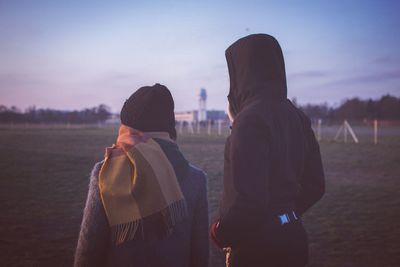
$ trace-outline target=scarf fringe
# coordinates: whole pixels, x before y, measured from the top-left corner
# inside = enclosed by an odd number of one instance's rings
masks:
[[[117,245],[121,244],[127,241],[134,239],[135,236],[139,227],[142,223],[142,219],[138,219],[140,220],[133,221],[128,223],[116,225],[111,227],[111,238],[113,243]]]
[[[188,215],[187,206],[185,199],[181,199],[172,203],[164,209],[160,211],[161,216],[162,215],[164,227],[165,228],[161,230],[164,232],[163,237],[169,236],[173,231],[174,226],[181,221]],[[136,237],[139,227],[142,228],[141,234],[143,239],[145,239],[143,229],[143,218],[134,221],[122,224],[115,225],[111,227],[111,237],[113,244],[119,245],[125,242],[132,240]]]

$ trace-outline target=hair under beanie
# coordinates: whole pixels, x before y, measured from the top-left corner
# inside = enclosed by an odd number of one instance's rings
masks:
[[[145,86],[140,88],[127,99],[122,107],[120,115],[121,123],[133,128],[144,132],[161,131],[168,132],[172,139],[176,139],[174,108],[174,102],[169,89],[165,86],[158,83],[152,86]]]

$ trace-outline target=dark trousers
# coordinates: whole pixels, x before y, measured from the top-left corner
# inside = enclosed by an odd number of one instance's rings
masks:
[[[308,246],[307,235],[300,220],[283,225],[271,225],[260,231],[259,237],[252,240],[249,240],[231,249],[231,253],[227,259],[227,264],[229,261],[229,267],[251,267],[255,266],[260,267],[303,267],[307,264],[308,258]]]

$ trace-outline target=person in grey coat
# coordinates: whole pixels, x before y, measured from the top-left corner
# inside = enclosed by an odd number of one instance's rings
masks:
[[[186,214],[180,221],[175,224],[169,233],[161,238],[148,238],[151,234],[153,228],[147,226],[156,220],[144,218],[142,225],[135,237],[118,244],[113,242],[112,233],[105,209],[99,184],[99,174],[104,162],[97,163],[93,168],[90,178],[89,189],[74,260],[74,266],[130,266],[153,267],[208,267],[209,255],[207,186],[205,173],[188,162],[181,153],[176,143],[159,138],[154,138],[168,159],[175,172],[179,186],[185,200],[187,209]],[[157,84],[153,86],[142,87],[131,96],[125,103],[121,113],[121,124],[146,132],[167,132],[172,140],[176,140],[175,122],[173,110],[174,106],[172,97],[168,89],[164,86]]]

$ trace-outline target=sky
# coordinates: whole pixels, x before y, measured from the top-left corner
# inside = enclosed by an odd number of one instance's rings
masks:
[[[273,35],[280,43],[284,53],[288,83],[288,97],[300,103],[327,103],[334,106],[340,104],[344,99],[355,97],[376,99],[385,94],[400,96],[400,2],[387,0],[317,1],[136,1],[70,0],[66,1],[42,0],[0,0],[0,105],[17,106],[23,110],[30,106],[70,110],[96,106],[102,103],[110,106],[113,112],[118,112],[127,98],[141,86],[162,83],[170,89],[175,100],[175,110],[180,111],[197,109],[199,88],[205,88],[208,94],[207,109],[226,109],[229,81],[224,52],[227,47],[239,38],[255,33],[267,33]]]

